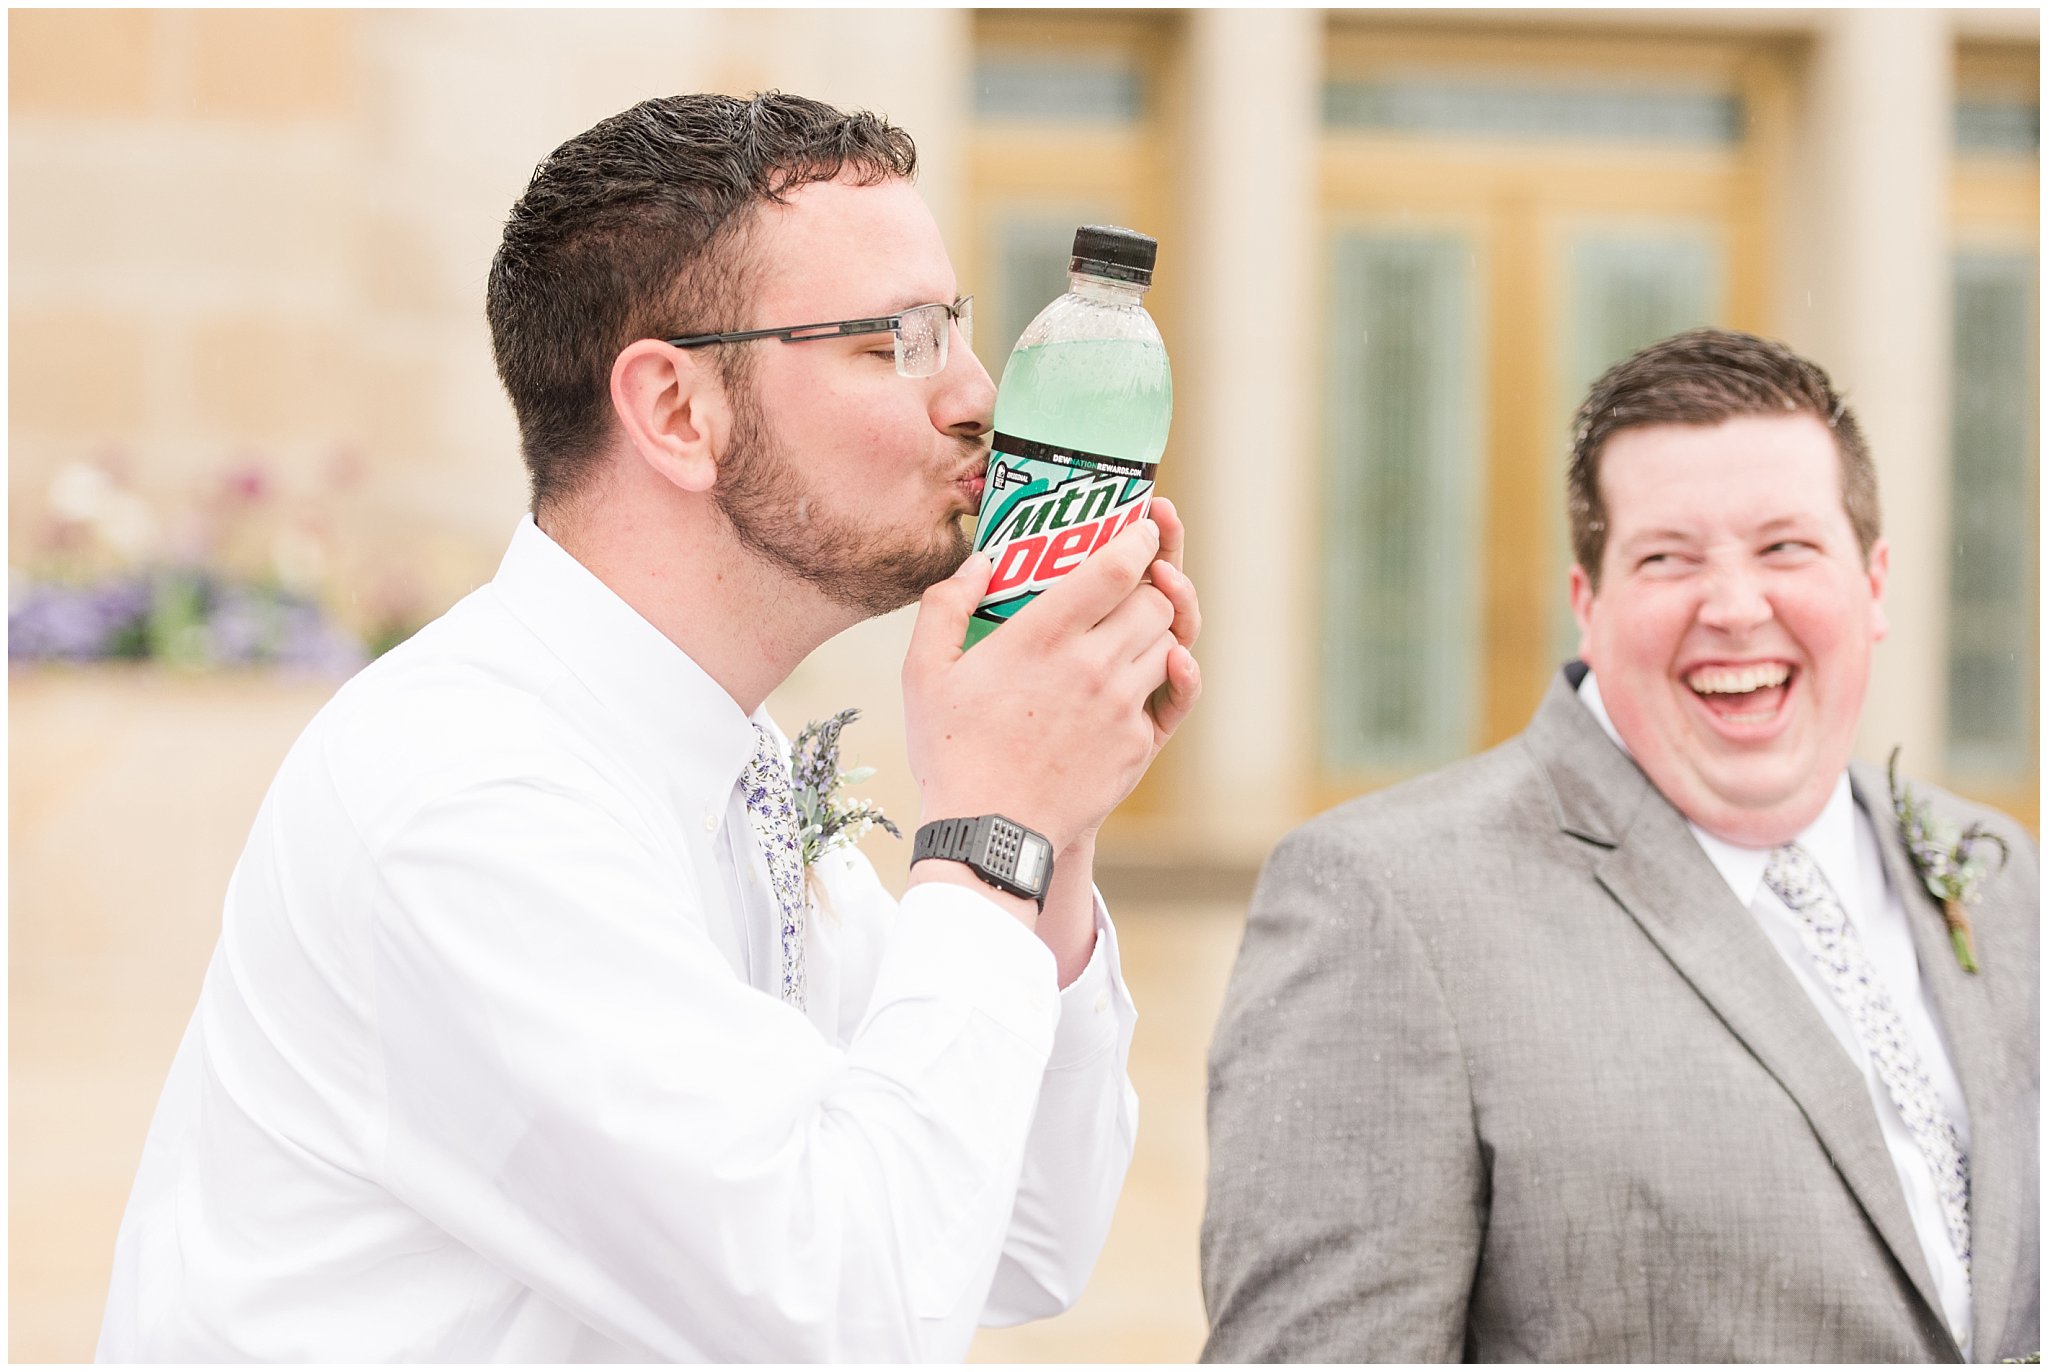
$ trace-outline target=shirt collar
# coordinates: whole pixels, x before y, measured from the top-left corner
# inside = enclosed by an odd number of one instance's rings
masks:
[[[530,513],[521,519],[491,586],[498,599],[596,700],[633,742],[643,746],[649,771],[691,811],[722,809],[756,748],[751,722],[724,688],[586,567],[539,528]],[[774,733],[763,707],[756,717]]]
[[[1855,842],[1855,812],[1847,770],[1838,777],[1819,816],[1794,839],[1812,858],[1848,908],[1856,908],[1858,887]],[[1688,820],[1688,828],[1738,900],[1747,908],[1758,898],[1772,849],[1744,847],[1721,839]],[[1588,670],[1578,689],[1578,697],[1617,746],[1632,757],[1606,710],[1594,671]]]
[[[1855,859],[1855,809],[1846,770],[1837,779],[1819,816],[1793,840],[1814,860],[1847,910],[1861,909],[1859,871]],[[1739,901],[1746,907],[1754,904],[1760,892],[1772,849],[1737,846],[1715,836],[1688,821],[1689,828]]]
[[[1617,731],[1606,709],[1597,681],[1597,675],[1589,666],[1577,689],[1577,694],[1582,704],[1591,712],[1602,729],[1625,754],[1633,758],[1632,753]]]

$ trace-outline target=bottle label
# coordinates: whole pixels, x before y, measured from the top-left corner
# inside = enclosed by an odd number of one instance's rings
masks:
[[[1158,465],[1045,444],[998,432],[994,437],[974,548],[988,553],[994,566],[987,594],[973,614],[983,632],[1005,620],[1053,582],[1073,569],[1128,525],[1146,514]]]

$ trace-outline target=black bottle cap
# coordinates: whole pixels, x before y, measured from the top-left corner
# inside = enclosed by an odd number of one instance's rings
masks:
[[[1157,256],[1157,239],[1130,229],[1116,226],[1089,225],[1077,228],[1069,270],[1109,279],[1149,286]]]

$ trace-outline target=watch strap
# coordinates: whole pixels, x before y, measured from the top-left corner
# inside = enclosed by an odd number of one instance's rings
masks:
[[[1052,873],[1051,846],[1044,836],[1000,815],[987,815],[939,820],[920,826],[914,838],[912,864],[929,857],[960,862],[985,883],[1014,895],[1032,899],[1042,912]],[[1017,881],[1019,855],[1024,843],[1043,845],[1043,869],[1035,888]]]
[[[914,837],[912,863],[928,857],[967,862],[972,851],[976,829],[983,817],[967,817],[934,821],[920,827]]]

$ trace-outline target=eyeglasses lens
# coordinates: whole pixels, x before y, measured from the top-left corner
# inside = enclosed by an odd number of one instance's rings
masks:
[[[948,359],[951,318],[949,310],[944,305],[929,305],[903,312],[896,334],[896,360],[898,373],[909,378],[923,378],[935,375],[944,369]]]

